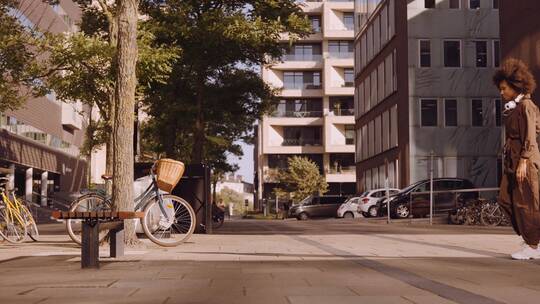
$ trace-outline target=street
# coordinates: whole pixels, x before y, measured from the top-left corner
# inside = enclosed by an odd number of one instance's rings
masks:
[[[59,224],[44,226],[42,231],[49,231],[40,242],[17,245],[0,244],[0,303],[273,303],[517,303],[537,303],[540,298],[540,261],[511,261],[508,255],[520,247],[520,239],[507,227],[494,228],[439,225],[430,227],[425,223],[400,222],[387,225],[385,221],[360,219],[348,220],[338,219],[299,221],[293,220],[235,220],[225,222],[224,226],[213,235],[194,235],[189,242],[174,248],[161,248],[143,241],[141,246],[128,249],[125,258],[114,260],[107,257],[107,248],[103,247],[102,267],[98,270],[80,270],[80,250],[64,235]]]

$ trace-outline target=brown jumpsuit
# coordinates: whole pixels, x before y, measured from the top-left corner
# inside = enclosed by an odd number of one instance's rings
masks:
[[[536,137],[540,130],[540,111],[527,94],[517,106],[517,107],[505,113],[506,140],[505,147],[504,172],[501,182],[499,199],[501,206],[511,218],[512,225],[517,234],[522,236],[527,245],[537,245],[540,240],[540,190],[539,186],[540,178],[540,154]],[[519,184],[516,178],[516,170],[520,159],[527,159],[527,172],[525,180]]]

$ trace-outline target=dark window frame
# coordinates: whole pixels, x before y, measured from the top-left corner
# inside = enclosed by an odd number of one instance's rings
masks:
[[[420,126],[423,127],[437,127],[439,122],[438,117],[438,100],[435,98],[423,98],[421,99],[420,100]],[[426,115],[430,113],[433,109],[428,109],[433,107],[434,104],[435,114],[430,120],[426,119],[424,115]],[[425,105],[425,103],[429,103],[428,102],[432,104],[430,105]]]
[[[444,99],[444,123],[445,127],[457,127],[458,125],[458,104],[457,99],[447,98],[448,99]],[[454,124],[449,124],[449,118],[448,120],[449,114],[449,110],[454,110],[455,112]],[[452,107],[451,103],[454,103],[453,108],[448,107]]]

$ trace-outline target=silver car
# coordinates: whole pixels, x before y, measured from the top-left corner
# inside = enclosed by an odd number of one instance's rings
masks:
[[[376,189],[364,192],[360,197],[359,202],[358,212],[362,214],[365,217],[377,217],[378,211],[376,205],[377,201],[382,198],[386,196],[386,189]],[[395,188],[389,188],[389,196],[394,195],[400,192],[400,190]]]

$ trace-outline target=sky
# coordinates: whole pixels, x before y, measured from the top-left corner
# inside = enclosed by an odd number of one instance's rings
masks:
[[[254,174],[254,164],[253,155],[254,147],[253,145],[249,145],[243,142],[238,142],[241,146],[244,154],[240,160],[237,156],[229,155],[227,160],[231,163],[237,163],[240,168],[234,175],[242,175],[245,182],[253,183]]]

